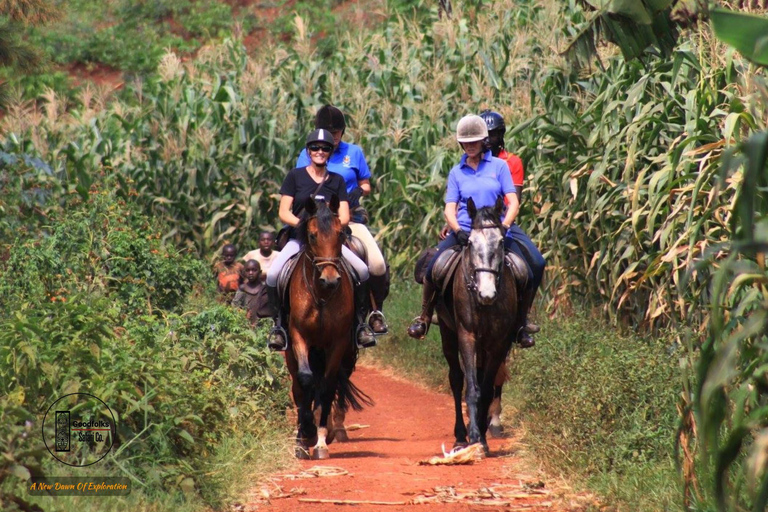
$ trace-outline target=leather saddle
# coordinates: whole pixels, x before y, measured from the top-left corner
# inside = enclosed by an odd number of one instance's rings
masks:
[[[287,296],[290,279],[297,265],[300,256],[303,252],[303,250],[290,258],[283,267],[278,276],[277,287],[278,294],[281,304],[287,304]],[[359,257],[367,264],[367,255],[364,244],[356,237],[350,235],[346,245]],[[341,262],[348,274],[352,279],[353,287],[360,282],[359,277],[352,266],[348,264],[346,260],[342,257]]]
[[[461,260],[462,248],[457,245],[439,255],[432,269],[432,283],[440,290],[441,294],[446,292],[449,284]],[[511,251],[505,251],[505,265],[511,269],[516,280],[519,290],[527,290],[529,271],[527,263],[518,255]],[[422,252],[417,261],[414,278],[417,283],[423,284],[429,262],[434,258],[438,248],[430,248]]]

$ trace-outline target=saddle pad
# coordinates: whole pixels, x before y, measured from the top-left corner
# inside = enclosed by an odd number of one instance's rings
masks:
[[[278,277],[277,289],[279,299],[281,304],[285,305],[291,276],[297,265],[298,260],[303,251],[301,251],[290,258],[283,267]],[[353,288],[361,282],[358,275],[352,266],[343,258],[341,258],[341,263],[345,269],[348,277],[351,281]]]
[[[525,290],[527,286],[529,274],[527,263],[518,255],[511,251],[506,251],[505,258],[506,264],[512,271],[520,290]]]
[[[416,262],[414,273],[414,278],[415,282],[419,284],[423,284],[429,262],[434,258],[437,253],[437,247],[433,247],[424,250],[419,256]]]
[[[357,237],[353,235],[349,235],[346,243],[347,247],[365,263],[368,264],[367,252],[365,246],[361,240]]]
[[[284,304],[288,286],[290,282],[290,278],[295,268],[299,258],[298,257],[302,252],[300,251],[289,259],[282,268],[278,276],[277,287],[278,295],[281,304]]]
[[[462,249],[460,246],[454,246],[444,251],[439,255],[432,268],[432,282],[444,293],[445,289],[459,262]]]

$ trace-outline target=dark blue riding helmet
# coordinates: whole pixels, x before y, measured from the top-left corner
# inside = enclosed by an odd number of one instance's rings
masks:
[[[503,134],[506,130],[504,118],[498,113],[490,110],[485,110],[480,113],[480,117],[485,121],[488,129],[488,131],[497,130],[501,130]]]
[[[331,133],[328,129],[316,129],[309,133],[306,139],[306,145],[308,146],[313,143],[319,142],[326,143],[332,147],[335,145],[334,139]]]

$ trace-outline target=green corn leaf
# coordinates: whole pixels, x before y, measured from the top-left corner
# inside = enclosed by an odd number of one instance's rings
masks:
[[[712,9],[711,17],[716,35],[721,40],[737,49],[747,59],[757,64],[768,66],[768,17],[732,11],[720,8]]]

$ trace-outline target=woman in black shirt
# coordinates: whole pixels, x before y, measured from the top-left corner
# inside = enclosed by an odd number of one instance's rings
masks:
[[[334,146],[333,138],[329,130],[319,129],[310,133],[306,141],[307,151],[311,161],[309,166],[293,169],[286,175],[280,190],[281,196],[279,208],[279,216],[281,221],[292,227],[298,226],[302,220],[300,216],[304,209],[305,203],[311,198],[328,201],[334,193],[340,200],[338,214],[342,227],[346,227],[350,220],[348,199],[344,180],[340,175],[328,172],[326,165]],[[286,244],[267,272],[266,280],[270,301],[277,306],[277,279],[285,263],[294,255],[300,251],[302,246],[292,237]],[[342,246],[342,256],[355,270],[361,282],[367,281],[369,275],[367,265],[350,250],[346,246]],[[277,350],[285,350],[287,337],[278,317],[275,327],[270,334],[268,342],[270,348]],[[359,330],[358,342],[364,346],[376,343],[371,329]]]

